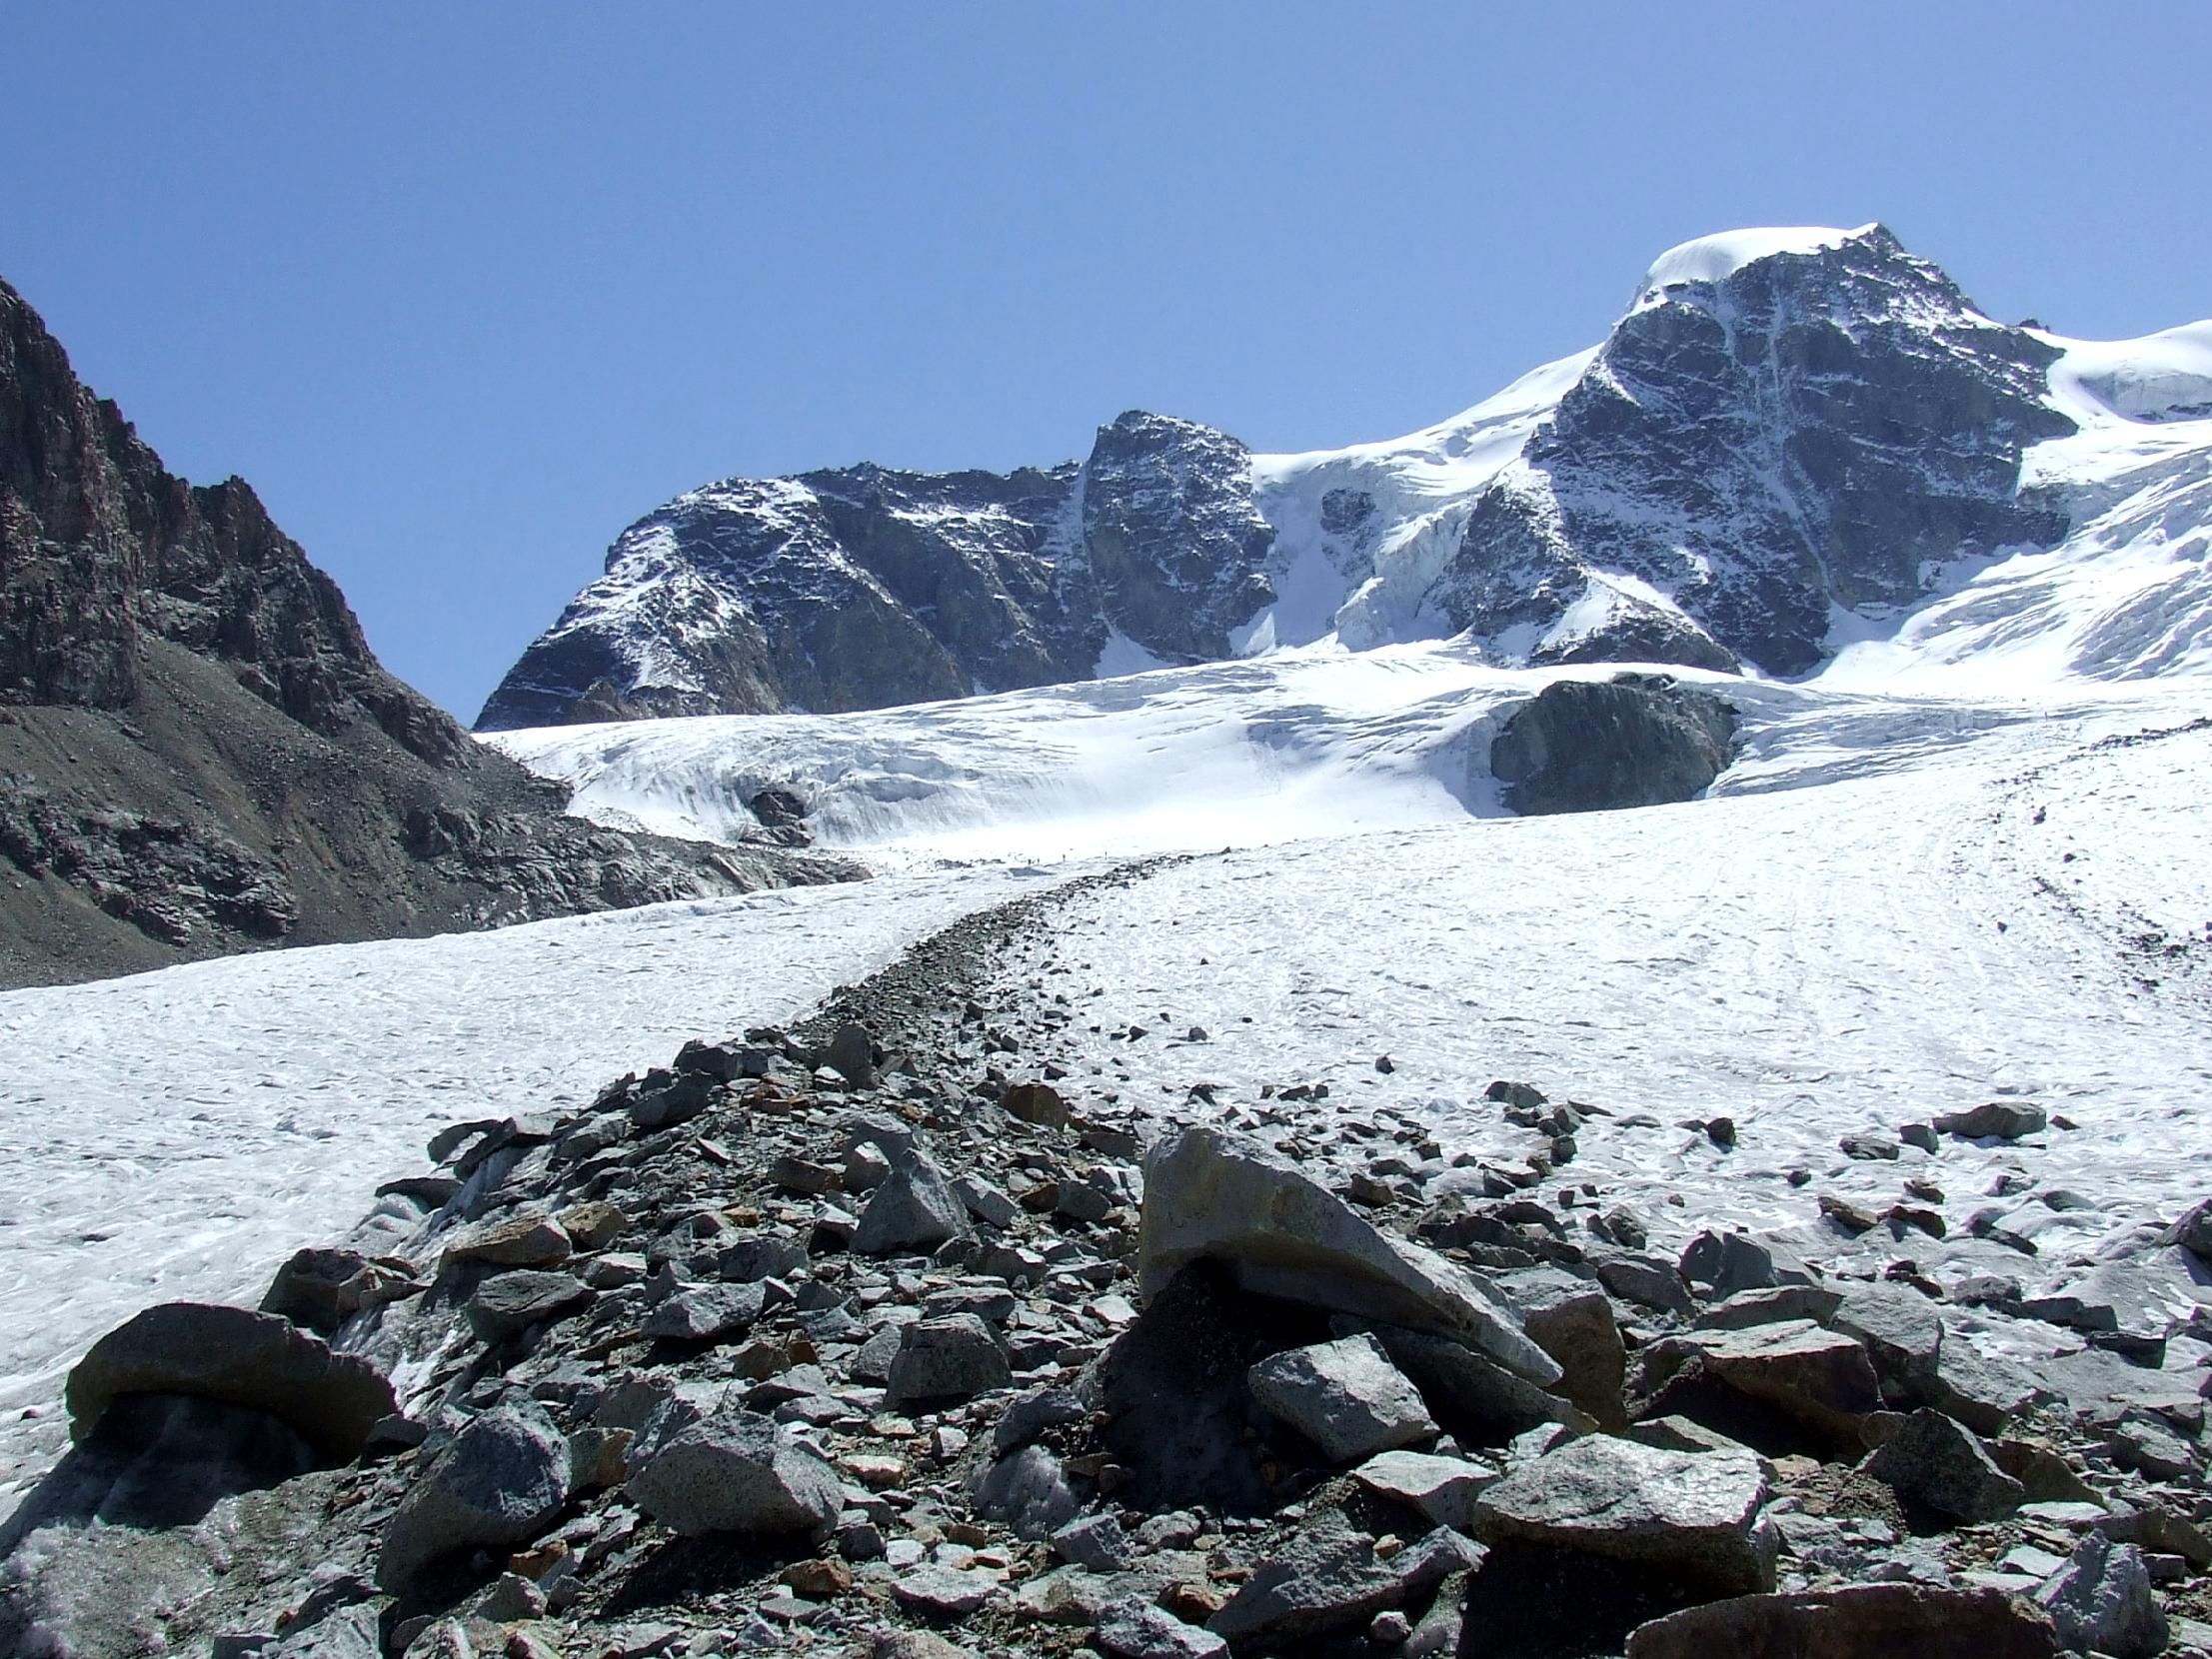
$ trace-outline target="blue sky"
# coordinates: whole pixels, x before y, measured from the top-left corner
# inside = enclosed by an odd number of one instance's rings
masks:
[[[241,473],[349,595],[387,665],[465,718],[632,520],[699,482],[865,460],[922,468],[1050,462],[1085,453],[1097,425],[1133,406],[1209,421],[1263,450],[1331,446],[1408,431],[1476,401],[1535,364],[1600,339],[1653,254],[1685,238],[1734,225],[1886,222],[1992,312],[2094,337],[2139,333],[2212,314],[2203,66],[2212,60],[2212,7],[1940,4],[1444,7],[1385,4],[508,5],[0,4],[8,89],[0,104],[0,269],[175,469],[200,482]]]

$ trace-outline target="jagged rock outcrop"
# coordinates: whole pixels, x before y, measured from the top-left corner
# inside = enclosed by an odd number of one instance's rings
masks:
[[[2003,551],[2047,547],[2114,505],[2115,491],[2039,483],[2022,466],[2033,446],[2077,430],[2051,377],[2063,349],[2035,330],[1992,322],[1942,273],[1874,224],[1849,232],[1733,233],[1664,254],[1601,347],[1549,367],[1453,420],[1400,440],[1302,456],[1254,456],[1219,431],[1137,412],[1102,428],[1088,460],[1047,470],[919,475],[866,466],[763,482],[733,480],[685,495],[623,534],[597,580],[527,652],[484,708],[489,729],[659,715],[869,708],[1045,684],[1334,637],[1353,649],[1462,632],[1506,665],[1633,661],[1795,676],[1821,664],[1841,637],[1881,634]],[[2091,657],[2141,659],[2117,616]],[[2171,416],[2102,385],[2129,420]]]
[[[242,480],[198,489],[171,475],[116,409],[78,384],[61,347],[13,289],[0,285],[0,985],[85,978],[257,946],[431,932],[857,873],[847,864],[762,844],[723,848],[605,830],[563,816],[561,792],[471,741],[456,722],[382,669],[338,589],[276,526]]]
[[[1230,633],[1273,597],[1261,568],[1273,534],[1254,509],[1247,451],[1229,437],[1191,423],[1132,411],[1100,430],[1090,461],[1045,469],[924,475],[866,465],[767,481],[730,480],[686,494],[625,532],[609,554],[605,576],[584,590],[492,693],[478,725],[488,729],[673,715],[859,710],[1091,678],[1116,631],[1163,661],[1205,661],[1230,654]]]
[[[1891,618],[1930,591],[1930,566],[2063,536],[2066,515],[2017,493],[2024,448],[2074,429],[2047,401],[2046,372],[2059,353],[2023,330],[1989,322],[1939,269],[1908,254],[1884,228],[1872,225],[1829,246],[1756,258],[1714,280],[1667,280],[1648,286],[1517,460],[1480,495],[1434,597],[1456,627],[1491,636],[1525,624],[1546,632],[1531,662],[1656,661],[1797,675],[1821,661],[1835,608]],[[1569,624],[1577,603],[1598,614]]]

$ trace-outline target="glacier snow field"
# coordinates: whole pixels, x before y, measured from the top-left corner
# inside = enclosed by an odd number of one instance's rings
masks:
[[[1331,1118],[1386,1106],[1425,1122],[1448,1153],[1524,1158],[1529,1141],[1480,1096],[1490,1078],[1516,1078],[1604,1109],[1554,1183],[1638,1209],[1666,1249],[1711,1223],[1774,1230],[1816,1256],[1836,1246],[1813,1222],[1818,1191],[1885,1204],[1920,1162],[1853,1163],[1836,1141],[2004,1095],[2030,1098],[2070,1120],[2033,1150],[1946,1148],[1940,1209],[1955,1239],[2004,1170],[2022,1162],[2085,1205],[2017,1207],[2005,1222],[2040,1245],[2013,1270],[2042,1287],[2136,1255],[2155,1226],[2206,1192],[2201,1102],[2212,1079],[2212,856],[2204,830],[2212,736],[2189,678],[2119,685],[1915,681],[1904,691],[1698,677],[1739,709],[1738,759],[1700,802],[1527,821],[1507,815],[1487,771],[1488,744],[1514,706],[1566,671],[1499,671],[1465,648],[1433,643],[1354,654],[1331,648],[868,715],[667,721],[498,735],[499,747],[577,788],[576,811],[605,822],[718,838],[747,823],[746,797],[771,783],[799,791],[824,845],[852,850],[882,872],[873,881],[533,924],[497,932],[248,955],[95,984],[0,994],[0,1116],[17,1151],[0,1172],[0,1483],[33,1477],[64,1443],[60,1381],[97,1334],[159,1299],[254,1299],[285,1255],[347,1234],[449,1121],[574,1107],[620,1071],[665,1061],[684,1040],[789,1019],[960,915],[1116,858],[1169,849],[1193,854],[1132,884],[1075,899],[1002,965],[1010,989],[1043,979],[1072,996],[1071,1085],[1165,1114]],[[1327,1082],[1327,1100],[1280,1107],[1261,1088]],[[1717,1114],[1739,1125],[1733,1153],[1685,1125]],[[2185,1310],[2195,1287],[2176,1280],[2153,1289]]]

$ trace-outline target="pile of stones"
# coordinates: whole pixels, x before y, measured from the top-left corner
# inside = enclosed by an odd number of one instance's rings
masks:
[[[1526,1655],[2158,1654],[2206,1647],[2202,1400],[2167,1373],[2103,1355],[2141,1383],[2086,1403],[1991,1353],[1934,1285],[1826,1276],[1742,1233],[1704,1233],[1669,1258],[1626,1211],[1557,1208],[1515,1181],[1418,1205],[1387,1171],[1340,1182],[1278,1144],[1214,1124],[1168,1124],[1032,1072],[967,1009],[935,1046],[895,1045],[850,1018],[686,1046],[667,1067],[623,1078],[571,1116],[457,1123],[344,1246],[300,1250],[255,1310],[178,1303],[148,1310],[99,1342],[69,1380],[74,1450],[0,1534],[0,1648],[33,1656],[205,1652],[231,1659],[592,1659],[771,1651],[904,1656]],[[1547,1168],[1571,1157],[1582,1114],[1504,1082],[1491,1097],[1542,1138]],[[2177,1222],[2170,1248],[2212,1244],[2202,1211]]]

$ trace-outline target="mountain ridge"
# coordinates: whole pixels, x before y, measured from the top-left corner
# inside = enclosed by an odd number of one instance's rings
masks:
[[[1106,425],[1087,460],[1012,473],[913,474],[866,464],[769,481],[812,527],[798,535],[744,499],[769,483],[730,480],[685,494],[623,533],[599,578],[524,655],[487,702],[478,729],[714,713],[841,712],[1039,686],[1332,640],[1349,648],[1465,634],[1501,665],[1650,661],[1790,678],[1814,672],[2005,557],[2059,549],[2083,522],[2095,479],[2030,479],[2038,453],[2090,429],[2180,421],[2212,387],[2193,367],[2192,329],[2102,347],[1988,319],[1947,276],[1873,223],[1853,230],[1737,231],[1682,244],[1654,262],[1604,343],[1532,372],[1488,401],[1406,438],[1291,456],[1254,455],[1226,433],[1134,410]],[[728,545],[768,542],[871,619],[865,670],[822,667],[840,639],[723,556]],[[1112,524],[1092,505],[1098,487],[1148,510]],[[1039,482],[1016,508],[1003,499],[1016,478]],[[727,672],[734,641],[750,672]],[[999,638],[1036,648],[992,654]]]

